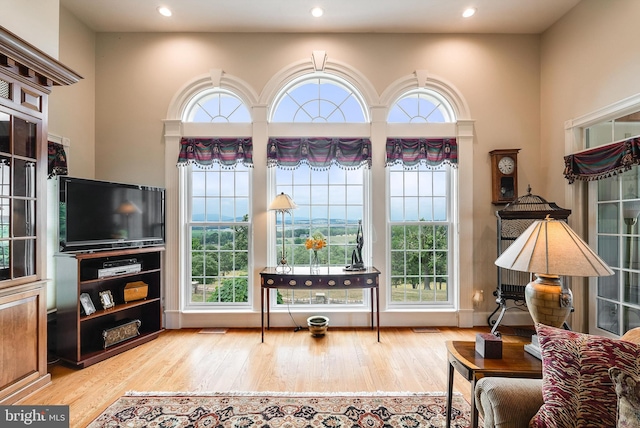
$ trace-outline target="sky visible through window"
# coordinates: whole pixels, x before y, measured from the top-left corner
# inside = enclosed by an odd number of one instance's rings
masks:
[[[208,91],[192,100],[187,110],[187,116],[186,121],[190,122],[209,123],[251,123],[251,114],[243,102],[243,101],[233,94],[222,90]]]
[[[403,165],[396,165],[389,167],[390,181],[390,218],[391,222],[408,221],[447,221],[447,175],[445,166],[431,169],[423,166],[410,170],[404,170]]]
[[[219,167],[209,168],[193,167],[192,180],[192,222],[228,222],[241,221],[243,217],[249,214],[249,168],[240,163],[231,169],[224,169]]]
[[[336,81],[322,78],[307,79],[285,90],[280,97],[273,114],[272,122],[321,123],[363,123],[366,119],[360,102],[349,87]]]

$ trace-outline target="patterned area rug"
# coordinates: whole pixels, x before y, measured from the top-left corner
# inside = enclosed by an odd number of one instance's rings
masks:
[[[271,392],[251,393],[185,393],[155,392],[145,393],[129,392],[110,406],[90,424],[88,428],[109,427],[230,427],[238,428],[291,427],[309,428],[314,427],[330,428],[379,427],[446,427],[446,395],[442,393],[416,394],[412,393],[275,393]],[[458,394],[454,394],[451,427],[466,427],[470,425],[470,405]]]

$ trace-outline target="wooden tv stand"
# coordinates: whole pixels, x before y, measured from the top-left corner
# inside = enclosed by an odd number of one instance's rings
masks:
[[[163,331],[162,322],[162,261],[163,247],[147,247],[143,248],[101,251],[82,253],[61,253],[56,255],[57,345],[56,354],[63,360],[81,368],[91,365],[156,338]],[[104,331],[122,324],[129,320],[140,320],[139,335],[105,347]],[[106,262],[115,262],[134,259],[140,264],[139,272],[116,273],[102,278],[98,278],[98,271],[104,267]],[[128,283],[141,281],[148,285],[147,299],[128,302],[124,302],[124,288]],[[79,296],[87,292],[96,311],[86,316]],[[111,291],[114,307],[103,309],[100,298],[100,291]]]

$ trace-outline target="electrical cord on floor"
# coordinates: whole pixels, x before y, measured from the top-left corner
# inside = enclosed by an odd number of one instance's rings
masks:
[[[297,332],[303,330],[303,327],[297,324],[297,323],[293,317],[291,312],[290,309],[289,302],[287,302],[287,307],[288,313],[291,319],[295,326],[294,331],[295,332]]]

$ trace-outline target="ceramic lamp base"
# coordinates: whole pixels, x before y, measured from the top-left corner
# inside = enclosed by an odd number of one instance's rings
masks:
[[[534,323],[540,323],[558,328],[562,327],[573,309],[573,303],[572,294],[570,290],[563,288],[562,284],[558,276],[549,276],[536,274],[537,279],[529,283],[525,289],[525,299],[530,313],[533,319]]]

